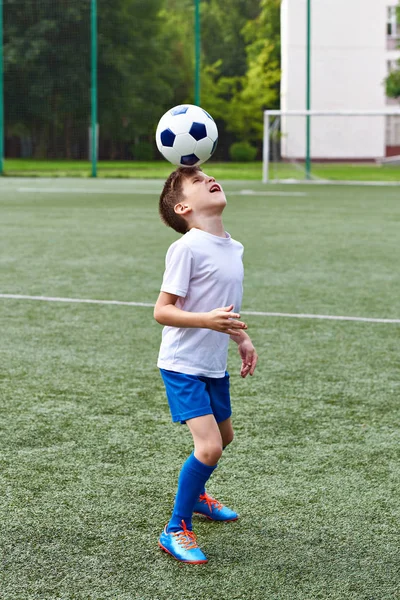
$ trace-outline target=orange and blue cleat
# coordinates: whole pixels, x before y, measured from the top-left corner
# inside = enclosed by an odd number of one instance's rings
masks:
[[[177,560],[184,563],[193,564],[200,564],[207,563],[208,560],[197,544],[195,533],[187,529],[184,519],[182,521],[182,530],[177,531],[167,532],[167,526],[166,526],[159,539],[158,543],[160,548],[172,556]]]
[[[225,506],[205,492],[205,493],[200,495],[195,505],[194,510],[195,513],[203,515],[209,519],[215,521],[227,522],[231,521],[235,521],[240,517],[237,513]]]

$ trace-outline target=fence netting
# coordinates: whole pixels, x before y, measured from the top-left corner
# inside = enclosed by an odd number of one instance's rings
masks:
[[[159,118],[175,100],[175,91],[181,98],[187,95],[171,66],[173,33],[165,24],[164,0],[56,0],[0,0],[3,4],[4,104],[6,173],[13,159],[36,159],[44,161],[78,159],[87,161],[91,159],[91,143],[92,105],[91,101],[92,67],[96,64],[97,133],[98,159],[110,161],[151,160],[158,157],[154,141],[154,132]],[[25,169],[24,163],[18,160],[18,170]],[[96,61],[92,62],[94,46]],[[192,9],[188,15],[188,22],[192,17]]]
[[[3,0],[4,38],[4,104],[5,126],[5,158],[67,159],[88,158],[90,115],[90,0]]]

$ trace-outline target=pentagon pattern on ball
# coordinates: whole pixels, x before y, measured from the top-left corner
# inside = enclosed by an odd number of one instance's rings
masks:
[[[193,166],[197,163],[198,163],[200,159],[193,153],[194,154],[184,155],[186,156],[181,156],[180,161],[181,164],[185,166]]]
[[[194,139],[198,141],[206,137],[207,137],[207,133],[206,126],[202,123],[193,122],[189,132],[193,137]]]
[[[173,116],[175,116],[181,114],[186,114],[186,113],[188,110],[189,106],[185,105],[181,105],[174,108],[170,111]]]
[[[167,129],[161,132],[161,141],[163,145],[164,146],[169,147],[173,147],[173,146],[176,136],[170,129]]]

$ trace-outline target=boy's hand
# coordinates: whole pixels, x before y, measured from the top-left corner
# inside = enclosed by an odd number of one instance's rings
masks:
[[[205,314],[205,326],[206,328],[221,332],[229,335],[236,336],[240,335],[240,332],[247,329],[247,325],[243,322],[239,321],[240,314],[232,312],[233,308],[233,304],[229,306],[215,309]]]
[[[238,344],[238,348],[242,361],[241,371],[240,374],[242,378],[245,378],[248,374],[253,375],[258,361],[258,356],[249,336],[246,333],[244,339]]]

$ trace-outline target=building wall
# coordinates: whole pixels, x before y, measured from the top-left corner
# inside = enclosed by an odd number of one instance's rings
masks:
[[[397,0],[311,0],[311,108],[317,110],[384,110],[388,106],[383,82],[387,74],[388,60],[400,57],[400,51],[391,49],[387,39],[387,6],[397,6]],[[374,159],[386,155],[386,117],[311,117],[311,154],[313,158],[336,159]],[[304,109],[306,105],[306,0],[282,0],[281,16],[282,40],[282,69],[281,110],[293,110]],[[305,154],[305,117],[287,117],[282,119],[282,155],[290,158],[302,158]]]

